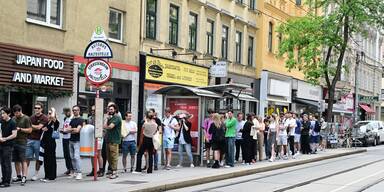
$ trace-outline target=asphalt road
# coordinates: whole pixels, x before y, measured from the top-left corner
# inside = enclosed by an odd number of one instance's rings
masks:
[[[204,191],[211,192],[248,192],[252,191],[263,192],[362,192],[384,192],[384,145],[374,147],[369,147],[367,153],[365,153],[333,159],[272,171],[231,179],[218,181],[211,183],[174,190],[171,192],[200,192]]]

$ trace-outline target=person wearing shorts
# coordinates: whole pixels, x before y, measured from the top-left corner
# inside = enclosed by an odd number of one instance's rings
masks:
[[[16,122],[17,136],[15,139],[14,146],[12,154],[15,164],[16,176],[18,177],[13,178],[12,182],[16,183],[17,182],[21,182],[21,185],[25,185],[26,181],[26,178],[28,174],[28,169],[26,156],[27,140],[28,135],[32,132],[32,127],[31,123],[30,118],[22,113],[22,107],[19,105],[15,105],[12,110],[14,114],[14,116],[13,120]]]
[[[300,145],[301,137],[301,131],[302,125],[301,121],[296,113],[294,113],[293,116],[294,120],[295,118],[296,123],[294,138],[294,143],[297,156],[300,153],[301,149]]]
[[[279,157],[285,159],[287,159],[286,152],[287,154],[287,141],[288,137],[287,132],[288,125],[287,116],[288,116],[286,113],[285,119],[280,122],[279,124],[277,138],[277,142]]]
[[[122,124],[122,129],[127,129],[128,134],[124,139],[123,137],[122,149],[122,153],[123,155],[122,160],[124,171],[125,172],[127,172],[127,157],[128,153],[130,154],[131,158],[131,163],[130,172],[133,172],[133,169],[135,162],[136,147],[137,143],[136,141],[138,128],[136,122],[132,121],[132,113],[130,112],[126,112],[125,116],[125,120]]]
[[[172,117],[170,108],[166,108],[165,111],[165,118],[164,118],[162,123],[164,128],[163,135],[163,145],[165,150],[166,156],[165,161],[165,169],[170,170],[171,166],[172,152],[173,146],[174,148],[175,136],[175,131],[178,131],[180,128],[179,124],[176,118],[176,117],[173,116]]]
[[[32,181],[36,181],[38,178],[38,173],[40,169],[41,163],[39,160],[40,143],[40,139],[42,134],[42,129],[48,122],[48,117],[44,114],[43,113],[43,104],[39,103],[35,103],[34,110],[35,114],[31,116],[32,132],[28,136],[26,152],[27,164],[29,168],[30,162],[30,161],[35,160],[35,174],[31,177]]]

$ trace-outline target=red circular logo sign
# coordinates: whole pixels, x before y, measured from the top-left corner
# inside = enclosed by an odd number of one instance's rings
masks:
[[[98,86],[102,85],[110,79],[112,75],[112,69],[111,65],[107,62],[101,59],[96,59],[87,63],[86,67],[85,68],[84,74],[88,81],[90,81],[92,85]]]

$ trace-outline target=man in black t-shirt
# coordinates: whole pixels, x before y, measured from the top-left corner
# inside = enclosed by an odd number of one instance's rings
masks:
[[[17,134],[16,124],[15,121],[10,118],[11,110],[10,108],[5,107],[0,110],[2,119],[1,122],[0,144],[0,157],[2,177],[2,182],[0,183],[0,187],[2,188],[9,187],[10,185],[12,172],[11,161],[13,147],[14,139],[16,138]]]
[[[64,128],[64,132],[69,133],[71,133],[71,135],[69,143],[70,156],[72,161],[72,165],[75,173],[72,173],[70,177],[72,178],[76,176],[76,180],[81,180],[82,178],[81,168],[80,163],[81,165],[80,152],[80,131],[83,126],[84,121],[80,116],[80,109],[77,105],[72,108],[73,113],[73,117],[70,122],[70,126],[68,128]]]

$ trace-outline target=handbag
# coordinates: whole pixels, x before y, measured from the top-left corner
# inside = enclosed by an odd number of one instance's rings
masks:
[[[155,150],[158,150],[159,149],[161,145],[161,141],[159,132],[157,130],[156,132],[153,136],[152,141],[153,139],[153,145]]]
[[[129,134],[128,130],[126,126],[125,121],[122,121],[121,126],[121,137],[124,138]]]
[[[52,134],[51,138],[52,137],[54,139],[60,139],[60,135],[59,131],[53,131]]]

